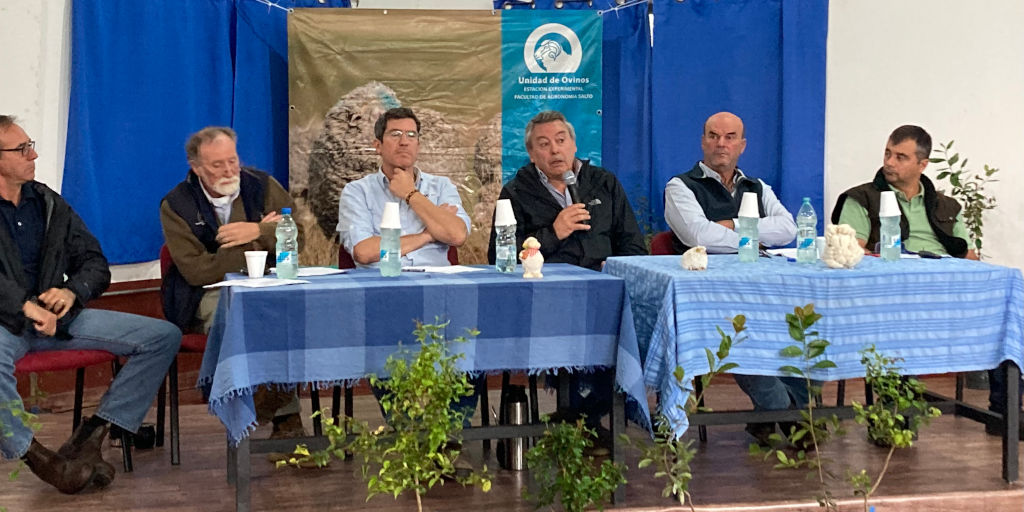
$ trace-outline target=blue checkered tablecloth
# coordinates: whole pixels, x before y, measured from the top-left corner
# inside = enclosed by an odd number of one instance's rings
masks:
[[[680,435],[687,427],[686,417],[675,406],[685,404],[687,394],[676,387],[671,372],[680,365],[690,377],[709,371],[704,347],[716,349],[720,340],[715,326],[732,333],[727,318],[740,314],[746,315],[748,340],[734,348],[728,360],[739,365],[735,373],[780,376],[779,366],[793,362],[778,356],[779,350],[791,343],[784,315],[810,302],[823,317],[815,326],[821,337],[832,342],[825,355],[839,367],[815,372],[814,376],[825,381],[864,376],[858,351],[873,343],[882,354],[903,358],[901,365],[906,374],[942,373],[993,368],[1006,359],[1021,365],[1024,358],[1024,281],[1018,269],[959,259],[905,259],[894,263],[867,256],[854,270],[829,269],[821,262],[806,266],[780,258],[762,258],[756,263],[740,263],[735,255],[711,255],[707,271],[685,271],[679,265],[680,256],[609,257],[603,272],[624,278],[634,313],[638,343],[635,358],[644,362],[642,382],[660,393],[661,407]],[[630,382],[619,384],[629,390]]]
[[[251,394],[257,385],[274,384],[289,387],[311,382],[320,386],[357,380],[371,373],[382,374],[386,358],[404,345],[414,345],[414,321],[450,321],[445,335],[451,340],[472,328],[480,330],[479,337],[455,347],[465,355],[460,367],[470,372],[493,372],[508,369],[530,371],[616,365],[620,344],[628,347],[624,353],[637,352],[632,318],[622,279],[569,265],[549,264],[544,266],[544,279],[525,280],[520,273],[500,274],[491,267],[483,271],[458,274],[404,272],[396,278],[382,278],[377,270],[353,270],[346,274],[310,278],[311,284],[263,288],[230,287],[223,290],[200,373],[200,386],[210,386],[209,410],[224,422],[231,440],[238,443],[256,425]]]

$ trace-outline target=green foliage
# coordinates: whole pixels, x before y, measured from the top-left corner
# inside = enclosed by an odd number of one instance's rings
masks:
[[[414,493],[421,511],[421,496],[445,478],[452,478],[465,485],[477,485],[487,493],[491,485],[486,469],[466,476],[457,475],[454,464],[460,453],[459,444],[465,412],[452,409],[451,405],[462,397],[470,395],[473,390],[465,374],[455,366],[462,354],[453,354],[443,332],[448,323],[418,324],[414,332],[419,346],[418,353],[403,349],[388,358],[386,364],[388,379],[370,375],[370,383],[385,391],[380,403],[390,426],[371,429],[367,423],[349,420],[342,425],[334,425],[330,418],[323,420],[330,445],[322,452],[310,453],[301,445],[296,448],[300,456],[283,463],[292,465],[311,460],[321,465],[332,456],[344,460],[346,449],[362,460],[362,474],[367,483],[368,499],[378,494],[391,494],[396,498],[406,490]],[[466,337],[458,337],[453,342],[466,342]],[[479,331],[469,331],[469,336],[476,336]],[[346,432],[346,428],[352,431],[351,437]]]
[[[769,435],[772,447],[762,447],[755,443],[750,445],[749,450],[751,454],[775,461],[774,468],[778,469],[787,468],[791,469],[806,468],[817,478],[819,487],[817,498],[819,505],[828,510],[836,510],[837,505],[830,487],[830,481],[835,477],[827,468],[829,460],[824,458],[819,451],[820,447],[832,437],[843,433],[838,417],[815,417],[816,399],[821,396],[821,388],[811,378],[812,371],[820,369],[835,368],[835,363],[825,357],[825,351],[831,343],[819,337],[819,333],[811,329],[822,316],[814,311],[814,304],[808,304],[802,307],[795,307],[793,313],[785,315],[790,337],[797,343],[783,348],[780,352],[781,356],[798,360],[798,365],[782,365],[779,370],[791,376],[803,378],[807,387],[809,399],[805,410],[801,411],[801,420],[780,435],[776,433]],[[795,454],[790,448],[796,448]]]
[[[653,443],[636,444],[626,436],[622,436],[623,440],[640,452],[639,469],[653,466],[655,478],[666,478],[667,482],[663,490],[663,497],[674,496],[681,505],[688,506],[693,510],[692,496],[689,492],[689,484],[693,477],[690,464],[697,451],[693,446],[693,440],[685,440],[675,435],[674,428],[666,416],[659,414],[656,421],[657,425]],[[699,395],[691,389],[683,367],[677,367],[673,373],[675,385],[689,393],[686,406],[678,406],[685,414],[690,415],[699,412],[711,412],[710,408],[701,406],[703,395],[708,389],[713,378],[739,366],[735,363],[724,363],[732,347],[745,340],[745,316],[737,315],[729,320],[734,334],[727,334],[719,327],[715,327],[720,337],[718,348],[714,353],[709,348],[705,348],[709,369],[707,373],[701,376],[702,390]]]
[[[537,508],[548,506],[558,500],[566,512],[580,512],[595,504],[602,511],[605,500],[618,485],[625,484],[624,466],[605,460],[596,466],[593,456],[584,456],[584,451],[593,445],[591,438],[595,437],[595,433],[583,425],[582,419],[573,424],[565,423],[551,424],[534,446],[526,454],[527,465],[539,488],[539,493],[535,495],[526,490],[523,495],[534,502]]]
[[[0,403],[0,410],[8,410],[14,419],[20,422],[34,432],[38,432],[42,427],[42,423],[38,420],[38,416],[25,410],[22,400],[14,400],[4,403]],[[13,481],[17,479],[21,471],[25,466],[24,461],[18,460],[14,468],[8,474],[9,481]],[[14,435],[9,426],[0,422],[0,435],[7,437],[11,437]],[[0,512],[7,509],[0,507]]]
[[[963,207],[962,214],[970,239],[970,246],[974,248],[980,259],[983,239],[983,217],[985,211],[996,207],[996,198],[985,191],[985,185],[999,181],[991,177],[1000,170],[984,165],[983,173],[978,173],[967,168],[968,158],[961,159],[958,152],[949,157],[954,141],[952,140],[945,144],[940,143],[940,148],[932,152],[942,156],[929,158],[930,162],[944,166],[939,169],[936,179],[941,180],[948,180],[951,189],[948,194],[960,202]]]
[[[923,395],[925,386],[915,378],[904,378],[899,372],[898,359],[885,356],[877,352],[873,345],[861,351],[861,363],[865,366],[867,382],[876,398],[872,405],[865,406],[857,402],[852,404],[856,414],[855,421],[868,427],[868,438],[881,446],[888,446],[889,450],[882,468],[874,482],[866,470],[849,474],[847,479],[854,485],[855,495],[863,497],[864,511],[868,511],[868,500],[883,479],[894,451],[898,448],[907,448],[913,444],[913,437],[919,429],[941,414],[939,410],[929,406]]]

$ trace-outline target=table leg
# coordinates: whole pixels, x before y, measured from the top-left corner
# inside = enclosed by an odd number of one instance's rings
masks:
[[[1011,360],[1003,362],[1006,379],[1005,413],[1003,420],[1003,456],[1002,473],[1005,481],[1012,483],[1018,479],[1019,473],[1018,460],[1020,421],[1020,408],[1018,398],[1021,391],[1019,386],[1020,370]]]
[[[226,442],[226,475],[228,484],[233,486],[237,480],[237,448],[233,446],[229,439]]]
[[[251,496],[250,492],[251,474],[250,445],[250,441],[247,437],[240,442],[236,450],[236,456],[237,476],[235,484],[236,496],[236,512],[249,512],[251,508]]]

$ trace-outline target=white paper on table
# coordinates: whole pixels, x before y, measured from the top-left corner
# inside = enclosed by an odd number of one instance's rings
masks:
[[[297,273],[297,277],[305,277],[329,275],[348,273],[348,269],[341,269],[326,267],[300,267]]]
[[[259,278],[242,279],[232,280],[227,280],[204,286],[203,288],[207,289],[230,286],[257,288],[279,286],[295,284],[309,284],[310,281],[294,279],[282,279],[271,277],[263,277]]]
[[[485,269],[482,267],[472,267],[460,265],[453,265],[449,266],[417,266],[403,267],[403,271],[449,274],[455,274],[460,273],[480,271]]]

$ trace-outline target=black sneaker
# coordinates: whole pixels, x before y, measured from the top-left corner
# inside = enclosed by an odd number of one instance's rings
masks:
[[[772,443],[769,436],[775,432],[775,423],[748,423],[745,428],[745,431],[753,437],[761,447],[772,448]]]

